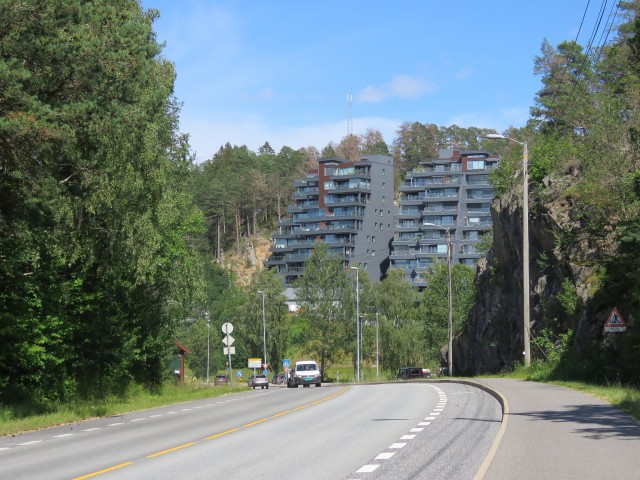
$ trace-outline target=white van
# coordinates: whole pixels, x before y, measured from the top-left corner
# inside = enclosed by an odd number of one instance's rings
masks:
[[[290,388],[297,388],[300,384],[307,388],[312,384],[316,384],[316,387],[321,387],[321,374],[315,361],[306,360],[304,361],[297,361],[294,367],[291,371],[288,379],[287,380],[287,386]]]

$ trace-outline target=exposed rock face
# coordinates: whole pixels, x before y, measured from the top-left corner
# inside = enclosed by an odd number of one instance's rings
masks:
[[[592,238],[582,232],[582,220],[572,218],[571,199],[563,196],[574,177],[570,171],[565,177],[555,180],[545,179],[544,198],[530,194],[529,236],[530,240],[530,276],[531,336],[532,340],[545,328],[555,324],[576,331],[572,349],[580,355],[594,338],[602,337],[602,327],[613,305],[607,304],[606,300],[590,297],[590,293],[597,289],[596,281],[602,241],[596,247]],[[523,345],[522,186],[519,191],[495,200],[492,209],[494,243],[486,258],[478,264],[477,280],[480,294],[469,316],[469,330],[454,341],[454,373],[469,375],[498,371],[523,360]],[[567,279],[575,286],[576,299],[574,312],[570,315],[561,305],[558,298]],[[542,353],[532,342],[531,349],[532,358],[542,357]]]

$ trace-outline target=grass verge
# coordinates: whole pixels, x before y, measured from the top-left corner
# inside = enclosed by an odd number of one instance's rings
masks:
[[[246,383],[236,384],[232,386],[216,386],[185,382],[184,384],[168,384],[163,387],[162,392],[155,394],[138,387],[131,389],[125,397],[116,397],[97,402],[78,402],[71,404],[63,404],[50,408],[48,412],[34,415],[20,408],[5,407],[0,405],[0,436],[13,435],[32,430],[82,421],[87,419],[115,415],[133,411],[141,410],[188,401],[215,397],[247,390]]]

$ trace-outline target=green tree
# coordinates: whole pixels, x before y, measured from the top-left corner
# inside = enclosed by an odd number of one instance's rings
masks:
[[[424,337],[429,358],[439,358],[439,352],[441,347],[447,344],[448,338],[448,313],[449,309],[448,296],[448,266],[446,262],[434,262],[426,275],[427,286],[423,292],[422,303],[422,311],[424,326]],[[467,325],[467,317],[475,298],[476,292],[475,283],[475,271],[471,267],[460,264],[453,264],[451,276],[452,294],[452,319],[454,336],[466,329]]]
[[[396,269],[391,269],[387,274],[386,278],[373,285],[373,294],[380,327],[379,335],[380,339],[380,362],[383,368],[387,370],[396,371],[403,367],[423,364],[426,360],[420,313],[418,306],[418,295],[411,283],[403,279],[403,271]]]
[[[349,336],[347,329],[348,319],[353,317],[350,313],[355,312],[354,308],[353,287],[339,257],[330,255],[327,243],[317,243],[310,257],[305,260],[305,273],[298,281],[296,285],[300,309],[299,315],[306,319],[308,326],[308,336],[305,340],[304,348],[306,352],[318,358],[322,373],[344,352]]]
[[[18,400],[24,394],[46,401],[79,393],[89,396],[124,390],[131,381],[158,386],[167,370],[167,358],[175,319],[186,313],[202,294],[201,266],[190,241],[202,233],[202,215],[193,205],[187,189],[189,162],[185,138],[177,134],[178,109],[172,95],[175,73],[172,66],[162,58],[151,27],[158,12],[143,12],[138,2],[122,0],[114,2],[49,1],[0,2],[0,185],[0,292],[0,341],[13,344],[12,353],[21,362],[3,361],[0,370],[3,397]]]

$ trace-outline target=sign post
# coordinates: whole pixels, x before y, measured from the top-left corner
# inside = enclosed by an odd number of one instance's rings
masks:
[[[288,385],[289,372],[290,368],[291,360],[289,359],[283,359],[282,363],[285,374],[285,378],[283,384],[284,385]]]
[[[231,360],[231,355],[235,353],[235,347],[230,346],[234,343],[235,339],[230,335],[234,328],[232,324],[227,322],[222,325],[222,331],[225,335],[223,342],[226,346],[223,350],[224,354],[228,355],[228,358],[230,374],[229,378],[231,382],[233,378],[233,372]]]

